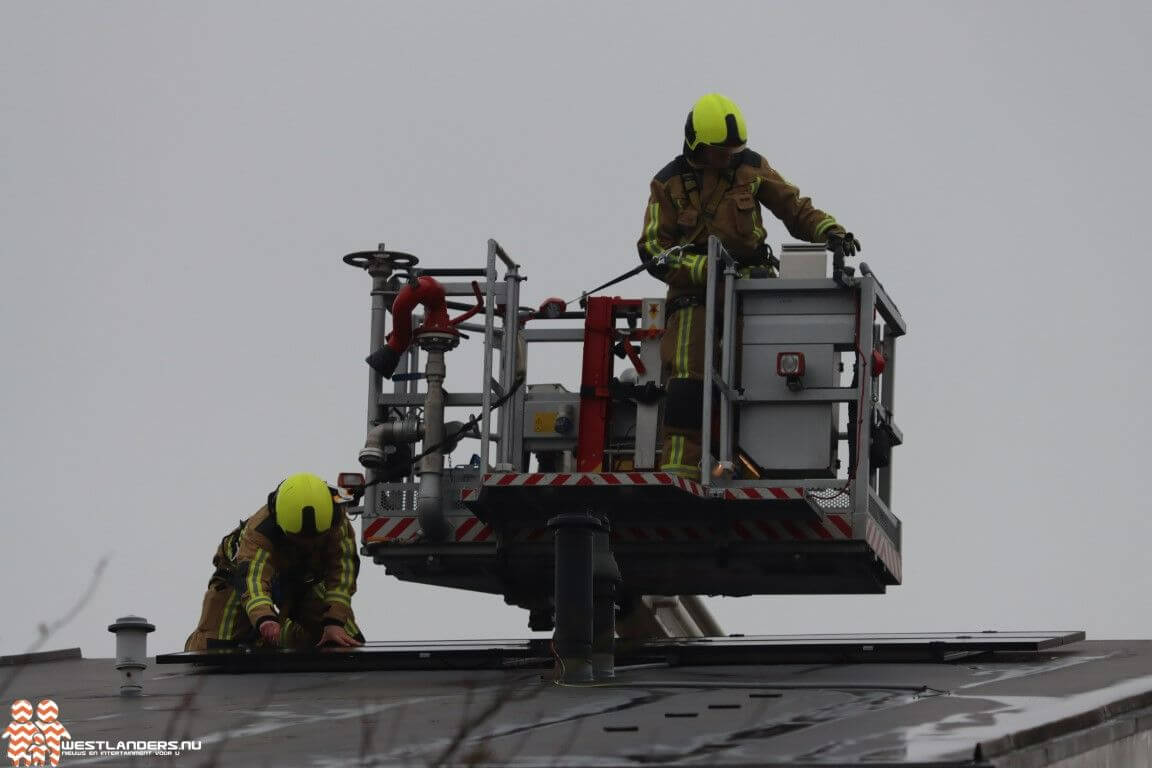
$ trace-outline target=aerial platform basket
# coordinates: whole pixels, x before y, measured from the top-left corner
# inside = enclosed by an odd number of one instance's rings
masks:
[[[829,279],[823,246],[784,246],[780,279],[743,272],[714,237],[709,245],[705,294],[705,369],[714,372],[701,397],[702,445],[708,447],[697,478],[659,472],[663,379],[659,348],[668,309],[663,298],[585,297],[578,312],[553,299],[536,308],[520,307],[521,268],[490,240],[486,267],[421,269],[410,256],[380,250],[346,257],[373,276],[372,346],[377,363],[386,342],[388,313],[427,299],[425,316],[401,352],[383,350],[392,384],[388,392],[379,369],[369,375],[369,439],[360,457],[373,473],[363,509],[363,552],[401,579],[495,593],[539,616],[555,608],[554,519],[588,514],[603,528],[619,570],[621,595],[877,593],[901,582],[901,521],[891,512],[892,449],[904,440],[893,419],[896,341],[906,330],[902,316],[867,264],[858,277],[837,268]],[[582,361],[580,387],[527,383],[533,349],[555,343],[580,345]],[[477,392],[444,389],[445,353],[459,344],[459,328],[483,343],[484,362]],[[480,441],[477,454],[467,466],[445,466],[445,453],[467,437]],[[460,430],[444,423],[444,408],[480,409]],[[476,305],[435,302],[443,297],[474,296]],[[463,318],[448,320],[446,308],[468,310]]]

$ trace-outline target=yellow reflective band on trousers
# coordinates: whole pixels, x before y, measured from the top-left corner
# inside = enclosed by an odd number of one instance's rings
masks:
[[[679,463],[683,458],[685,443],[685,437],[682,435],[669,435],[666,440],[668,448],[668,456],[665,457],[660,468],[665,471],[678,472],[684,465]]]
[[[231,640],[235,631],[236,622],[239,612],[239,593],[234,589],[232,589],[225,605],[217,632],[217,637],[223,640]]]
[[[676,313],[677,327],[676,343],[673,364],[672,378],[692,378],[690,347],[692,336],[693,313],[690,308]],[[682,435],[668,435],[667,440],[668,450],[667,455],[663,457],[662,468],[671,471],[679,472],[683,465],[686,438]]]
[[[673,377],[678,378],[692,378],[690,359],[690,350],[693,316],[693,312],[689,309],[678,313],[677,341]]]

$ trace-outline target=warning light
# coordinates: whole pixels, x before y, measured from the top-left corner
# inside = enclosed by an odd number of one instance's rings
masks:
[[[365,488],[366,482],[364,475],[362,473],[348,472],[338,474],[337,486],[343,490],[351,492],[357,491],[361,491]]]
[[[805,358],[803,353],[797,352],[782,352],[777,354],[777,375],[787,378],[787,386],[790,391],[797,392],[803,389],[802,378],[805,372]]]
[[[798,377],[803,376],[805,372],[805,358],[803,353],[795,352],[782,352],[777,355],[776,367],[778,376],[791,377],[795,376]]]
[[[538,315],[546,318],[553,319],[559,318],[565,312],[566,304],[563,299],[554,297],[544,300],[537,311]]]

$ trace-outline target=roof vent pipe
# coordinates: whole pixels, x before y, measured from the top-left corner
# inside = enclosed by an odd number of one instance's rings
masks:
[[[129,615],[117,619],[115,623],[109,625],[108,630],[116,635],[116,660],[115,667],[122,675],[120,696],[139,696],[142,692],[142,674],[147,666],[147,634],[155,630],[155,626],[142,617]]]

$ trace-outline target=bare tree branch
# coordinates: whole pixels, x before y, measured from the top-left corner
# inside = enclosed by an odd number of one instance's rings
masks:
[[[105,554],[97,563],[86,587],[73,606],[61,616],[54,620],[37,624],[38,638],[26,649],[24,653],[34,653],[40,650],[54,634],[71,622],[87,605],[95,594],[111,557]],[[6,693],[26,665],[20,664],[14,666],[0,681],[0,698],[4,697]]]

